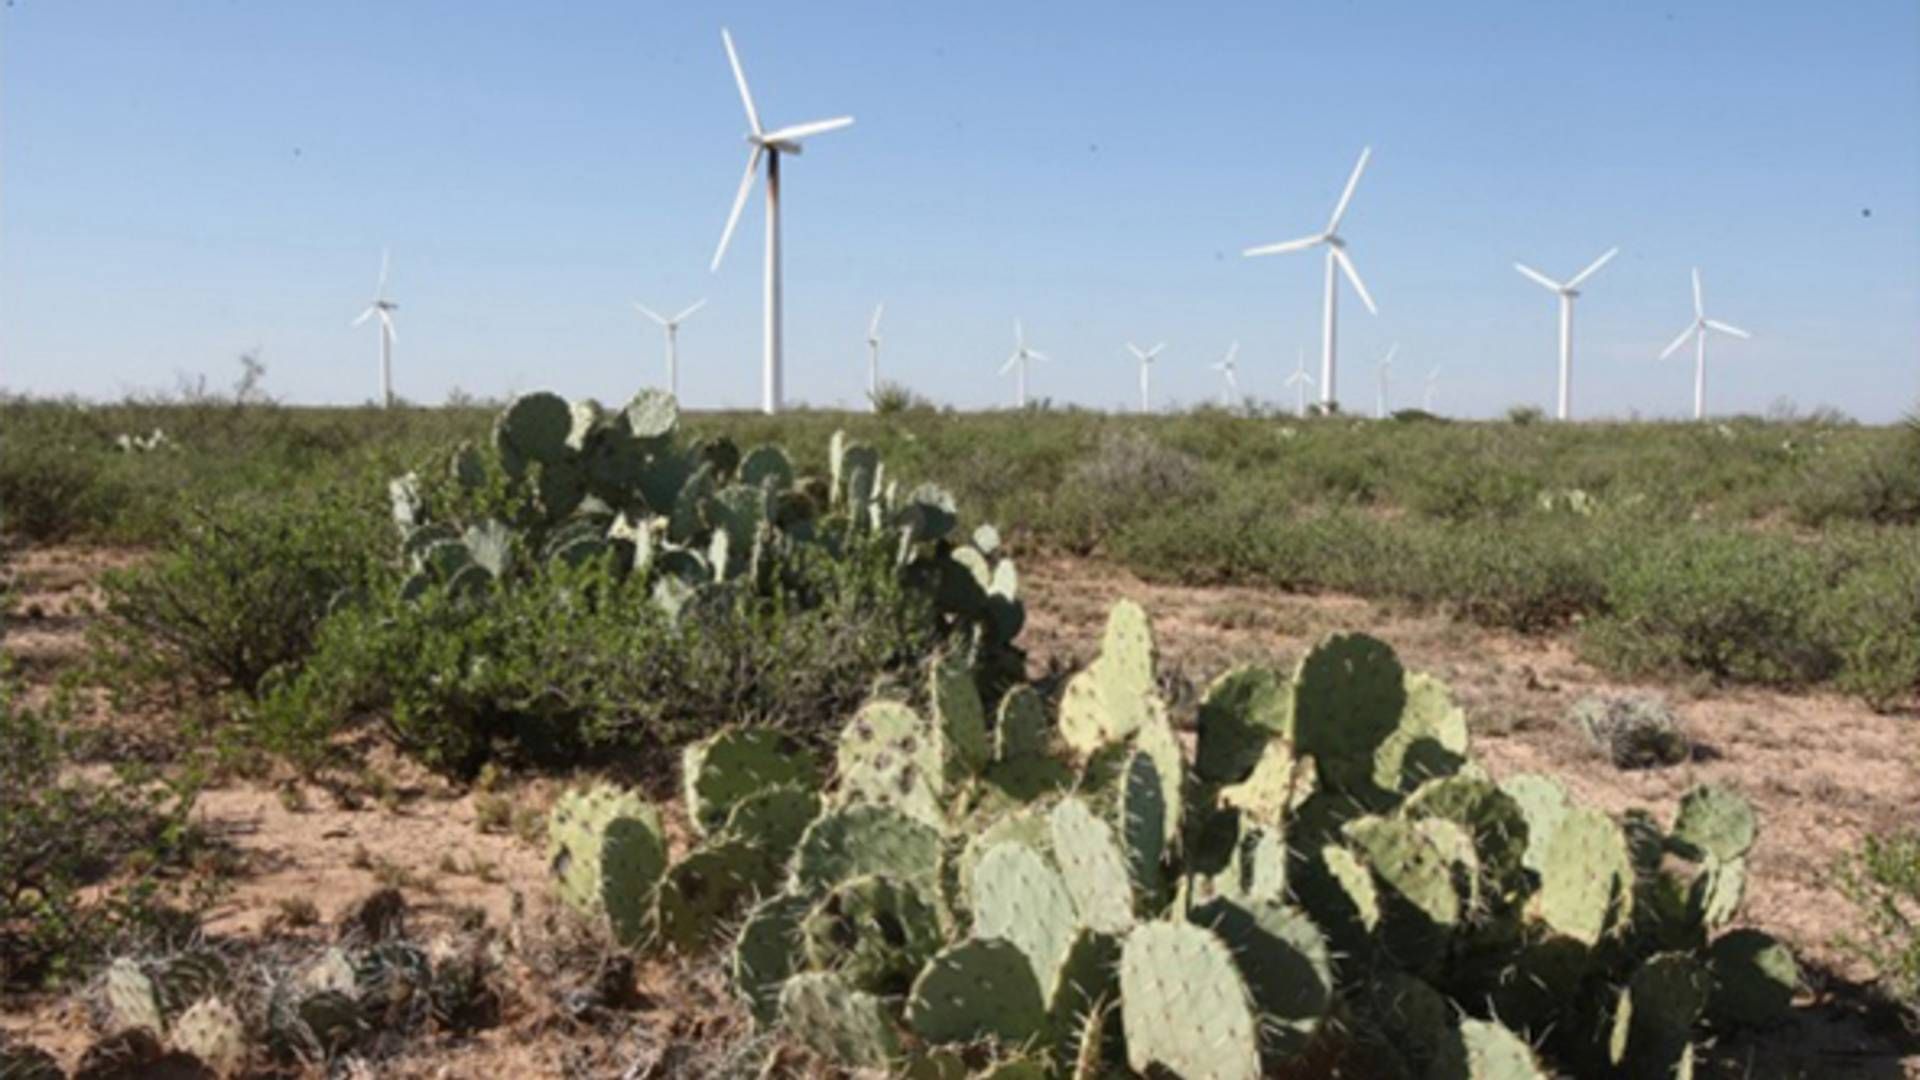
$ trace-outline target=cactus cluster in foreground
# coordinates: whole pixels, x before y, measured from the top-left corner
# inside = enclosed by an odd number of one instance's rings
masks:
[[[685,790],[698,845],[671,861],[655,809],[612,787],[569,795],[552,817],[553,868],[566,899],[607,922],[622,942],[691,951],[730,942],[734,982],[754,1015],[840,1063],[931,1076],[1104,1076],[1120,1069],[1232,1080],[1336,1061],[1361,1074],[1433,1078],[1687,1074],[1702,1032],[1777,1018],[1799,984],[1791,953],[1759,930],[1730,928],[1742,901],[1756,825],[1746,801],[1722,787],[1694,789],[1666,824],[1638,811],[1618,821],[1541,775],[1492,778],[1472,760],[1464,716],[1441,681],[1405,671],[1386,644],[1357,633],[1325,639],[1290,672],[1248,665],[1217,678],[1199,707],[1195,751],[1189,755],[1156,690],[1156,648],[1145,612],[1128,601],[1112,609],[1099,658],[1067,682],[1053,723],[1037,686],[1017,686],[989,709],[964,662],[934,664],[923,713],[894,700],[873,700],[845,725],[830,784],[801,746],[757,729],[731,729],[686,752]]]

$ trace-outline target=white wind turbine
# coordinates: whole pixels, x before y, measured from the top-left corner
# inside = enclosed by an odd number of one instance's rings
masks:
[[[678,399],[677,330],[682,323],[708,302],[703,298],[670,318],[661,315],[641,304],[634,303],[635,308],[663,328],[665,336],[665,356],[668,391]]]
[[[1236,373],[1237,369],[1237,354],[1239,350],[1239,342],[1235,341],[1231,345],[1223,360],[1210,365],[1212,369],[1221,372],[1224,378],[1225,386],[1222,393],[1222,407],[1231,408],[1239,396]]]
[[[1126,347],[1136,358],[1140,365],[1141,413],[1151,412],[1150,399],[1150,373],[1152,364],[1165,346],[1164,342],[1157,344],[1150,349],[1144,351],[1132,342],[1128,342]]]
[[[1440,366],[1435,366],[1427,373],[1423,399],[1423,412],[1432,413],[1437,381],[1441,370]]]
[[[1337,234],[1337,230],[1349,206],[1371,152],[1369,147],[1363,150],[1325,229],[1317,234],[1279,243],[1248,248],[1242,254],[1249,257],[1286,253],[1323,245],[1327,248],[1323,308],[1322,365],[1320,384],[1322,403],[1329,406],[1336,405],[1335,361],[1337,334],[1337,291],[1336,266],[1346,275],[1370,313],[1377,314],[1377,309],[1350,256],[1345,252],[1345,240]]]
[[[879,349],[881,342],[878,332],[884,305],[879,303],[874,311],[866,340],[869,350],[868,395],[872,411],[878,412],[880,391],[879,374]]]
[[[398,308],[398,304],[386,298],[389,264],[389,253],[383,249],[381,267],[374,298],[369,305],[350,325],[356,327],[377,316],[380,322],[380,380],[382,408],[391,408],[393,402],[392,379],[392,346],[397,336],[393,314]]]
[[[1304,349],[1298,351],[1298,366],[1296,371],[1286,379],[1285,385],[1297,388],[1297,414],[1304,418],[1307,413],[1306,396],[1307,388],[1316,382],[1307,371],[1305,365]]]
[[[1537,270],[1522,263],[1514,262],[1515,270],[1560,296],[1559,379],[1557,410],[1558,419],[1564,421],[1570,419],[1570,388],[1572,357],[1572,333],[1573,301],[1579,296],[1578,287],[1607,263],[1618,253],[1619,248],[1614,246],[1565,283],[1556,282]]]
[[[1028,368],[1030,361],[1037,360],[1044,361],[1049,358],[1043,353],[1029,347],[1025,339],[1021,321],[1015,320],[1016,349],[999,370],[999,374],[1004,375],[1011,371],[1017,371],[1016,407],[1024,409],[1027,403],[1027,386]]]
[[[1389,390],[1388,385],[1393,361],[1400,344],[1394,343],[1377,367],[1378,383],[1378,393],[1376,407],[1376,419],[1385,419],[1387,414]]]
[[[1694,419],[1704,419],[1705,373],[1707,333],[1709,329],[1742,339],[1751,338],[1750,332],[1718,320],[1705,317],[1700,274],[1695,267],[1692,272],[1693,298],[1695,314],[1694,320],[1661,354],[1660,358],[1664,360],[1680,348],[1690,336],[1694,336],[1696,343],[1696,357]]]
[[[746,137],[751,146],[746,168],[710,268],[717,271],[746,202],[763,158],[766,162],[766,225],[764,339],[762,410],[769,414],[780,411],[783,395],[779,218],[780,157],[784,154],[801,154],[805,138],[852,125],[853,117],[841,117],[789,126],[771,131],[763,130],[730,34],[723,28],[723,41],[751,130]]]

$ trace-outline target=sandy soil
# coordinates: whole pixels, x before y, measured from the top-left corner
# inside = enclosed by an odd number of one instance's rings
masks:
[[[1861,1019],[1846,981],[1866,976],[1831,946],[1848,927],[1849,909],[1832,882],[1832,861],[1865,833],[1920,819],[1920,718],[1877,714],[1840,697],[1731,690],[1632,687],[1606,678],[1577,660],[1568,641],[1496,634],[1343,597],[1309,597],[1238,588],[1192,589],[1147,584],[1111,567],[1057,559],[1022,565],[1030,619],[1024,638],[1036,668],[1085,660],[1094,650],[1108,603],[1121,595],[1138,599],[1152,612],[1168,672],[1200,685],[1232,662],[1259,659],[1290,663],[1322,633],[1363,629],[1391,641],[1408,666],[1446,677],[1473,720],[1477,752],[1493,772],[1547,771],[1613,811],[1639,806],[1667,815],[1682,792],[1703,779],[1731,783],[1752,798],[1764,820],[1745,917],[1794,943],[1811,969],[1813,986],[1792,1029],[1718,1051],[1724,1075],[1920,1078],[1920,1047],[1903,1049]],[[645,962],[634,977],[638,1002],[616,1023],[586,1020],[566,1006],[581,968],[552,960],[566,929],[548,897],[543,855],[525,836],[564,779],[509,781],[485,791],[458,789],[395,760],[368,769],[382,784],[295,785],[285,778],[228,782],[204,794],[197,810],[205,827],[233,852],[233,885],[208,917],[208,934],[227,939],[326,937],[326,926],[376,887],[398,884],[412,905],[415,935],[431,935],[479,912],[518,947],[502,1026],[468,1041],[428,1044],[380,1068],[382,1076],[670,1076],[745,1036],[739,1011],[726,1002],[720,974]],[[17,617],[8,626],[7,649],[39,688],[83,656],[98,573],[132,558],[112,551],[47,548],[15,560]],[[1704,750],[1697,761],[1666,769],[1622,773],[1597,756],[1559,720],[1569,703],[1586,692],[1662,688]],[[73,1058],[88,1039],[84,1010],[73,1002],[0,1001],[0,1026]],[[93,721],[119,730],[155,726],[153,719],[115,714],[98,700]],[[305,929],[289,926],[289,897],[312,900],[321,922]]]

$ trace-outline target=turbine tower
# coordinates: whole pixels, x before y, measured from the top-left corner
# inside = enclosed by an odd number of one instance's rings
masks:
[[[1389,381],[1393,360],[1400,346],[1395,342],[1377,367],[1378,385],[1376,408],[1376,419],[1385,419],[1388,411]]]
[[[1305,365],[1304,348],[1298,351],[1298,366],[1296,371],[1286,379],[1285,385],[1297,388],[1297,414],[1303,418],[1307,415],[1306,394],[1307,388],[1316,382],[1307,371]]]
[[[1017,319],[1015,323],[1016,341],[1016,349],[999,370],[999,374],[1004,375],[1011,371],[1017,370],[1016,408],[1025,409],[1027,402],[1027,379],[1029,362],[1033,360],[1045,361],[1049,358],[1043,353],[1028,347],[1021,322]]]
[[[677,399],[679,395],[677,355],[677,330],[682,323],[708,302],[703,298],[672,317],[665,317],[638,303],[634,303],[635,308],[663,328],[665,336],[665,353],[667,390]]]
[[[1239,349],[1239,342],[1235,341],[1231,345],[1224,359],[1209,366],[1223,374],[1225,385],[1222,394],[1222,406],[1230,409],[1239,395],[1236,373],[1237,369],[1237,353]]]
[[[1749,339],[1752,334],[1735,326],[1705,316],[1700,274],[1696,267],[1692,272],[1693,298],[1695,317],[1692,323],[1661,353],[1660,358],[1664,360],[1680,348],[1691,335],[1695,338],[1696,352],[1694,407],[1694,420],[1704,419],[1705,374],[1707,331],[1711,330],[1742,339]]]
[[[880,392],[879,371],[879,349],[881,342],[878,332],[884,305],[880,304],[876,308],[871,319],[866,341],[869,351],[868,394],[871,410],[878,413]]]
[[[1126,346],[1140,363],[1141,412],[1145,414],[1151,412],[1150,399],[1150,376],[1151,366],[1165,346],[1164,342],[1157,344],[1150,349],[1144,351],[1132,342],[1128,342]]]
[[[1336,405],[1337,283],[1336,267],[1345,274],[1370,313],[1377,315],[1377,309],[1345,248],[1347,244],[1337,231],[1350,204],[1371,152],[1369,147],[1364,148],[1324,230],[1316,234],[1279,243],[1244,249],[1243,256],[1252,257],[1286,253],[1323,245],[1327,248],[1323,308],[1322,365],[1320,384],[1322,403],[1330,408]]]
[[[392,347],[397,335],[393,314],[399,305],[386,297],[389,266],[389,252],[383,249],[381,267],[374,297],[368,306],[350,325],[356,327],[377,316],[380,323],[380,385],[382,408],[391,408],[393,404],[392,377]]]
[[[1513,263],[1517,271],[1558,295],[1560,299],[1559,380],[1557,407],[1557,419],[1564,421],[1570,419],[1570,383],[1571,379],[1573,302],[1579,295],[1578,286],[1608,263],[1618,252],[1619,248],[1614,246],[1565,283],[1556,282],[1537,270],[1518,262]]]
[[[764,158],[766,162],[766,225],[764,339],[762,411],[771,415],[780,411],[783,395],[779,213],[780,160],[783,154],[800,155],[806,138],[851,125],[854,119],[847,116],[793,125],[771,131],[763,130],[729,31],[722,29],[723,41],[750,127],[746,139],[751,147],[746,168],[709,270],[717,272]]]

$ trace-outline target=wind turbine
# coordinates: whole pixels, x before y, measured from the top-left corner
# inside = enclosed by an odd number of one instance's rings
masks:
[[[1027,385],[1028,365],[1031,360],[1045,361],[1049,358],[1043,353],[1028,347],[1021,322],[1017,319],[1015,323],[1016,341],[1016,349],[998,371],[1002,375],[1017,369],[1017,386],[1016,407],[1024,409],[1027,403]]]
[[[1570,387],[1572,356],[1572,332],[1573,302],[1579,295],[1578,286],[1599,270],[1618,253],[1619,248],[1614,246],[1565,283],[1556,282],[1540,272],[1522,263],[1514,262],[1515,270],[1560,296],[1559,380],[1557,419],[1564,421],[1570,419]]]
[[[1297,388],[1297,413],[1303,419],[1306,415],[1306,388],[1316,381],[1307,372],[1305,366],[1304,348],[1298,351],[1298,366],[1296,371],[1286,379],[1286,385]]]
[[[872,410],[877,412],[879,408],[879,349],[881,342],[878,332],[884,304],[877,305],[872,317],[866,341],[869,348],[869,385],[868,394]]]
[[[1436,384],[1441,370],[1440,366],[1434,366],[1427,374],[1423,398],[1423,412],[1432,413]]]
[[[666,348],[665,352],[668,390],[677,400],[678,396],[677,331],[682,323],[708,302],[703,298],[669,319],[636,302],[634,307],[664,329]]]
[[[1164,342],[1157,344],[1150,349],[1144,351],[1132,342],[1128,342],[1126,347],[1139,360],[1140,368],[1141,410],[1143,414],[1151,411],[1150,400],[1150,373],[1152,364],[1165,346]]]
[[[723,41],[751,130],[746,137],[751,147],[746,168],[709,270],[717,271],[746,202],[763,158],[766,162],[766,225],[764,339],[762,411],[771,415],[782,407],[783,387],[781,331],[781,283],[779,225],[780,162],[782,154],[801,154],[805,138],[851,125],[854,119],[848,116],[793,125],[771,131],[763,130],[729,31],[722,29]]]
[[[1395,342],[1377,367],[1378,383],[1378,394],[1376,408],[1376,419],[1386,419],[1388,403],[1388,384],[1393,360],[1400,346]]]
[[[1239,342],[1235,341],[1231,345],[1224,359],[1209,366],[1223,374],[1225,382],[1222,398],[1223,407],[1230,408],[1239,395],[1236,373],[1237,367],[1237,353],[1239,349]]]
[[[1660,358],[1664,360],[1680,348],[1691,335],[1695,337],[1696,355],[1694,420],[1704,419],[1705,372],[1707,333],[1709,329],[1742,339],[1750,339],[1751,333],[1724,322],[1707,318],[1705,314],[1699,269],[1694,268],[1692,272],[1693,298],[1695,314],[1694,320],[1661,354]]]
[[[1320,384],[1322,403],[1330,407],[1336,404],[1336,384],[1335,377],[1337,294],[1336,266],[1345,274],[1370,313],[1377,315],[1377,309],[1337,231],[1372,152],[1364,148],[1324,230],[1318,234],[1278,243],[1244,249],[1243,256],[1252,257],[1286,253],[1323,245],[1327,248],[1323,308],[1322,369]]]
[[[398,308],[398,304],[385,297],[389,270],[389,252],[383,248],[381,267],[374,298],[369,305],[350,325],[356,327],[377,316],[380,322],[380,375],[382,408],[391,408],[393,403],[392,378],[392,346],[397,336],[393,314]]]

